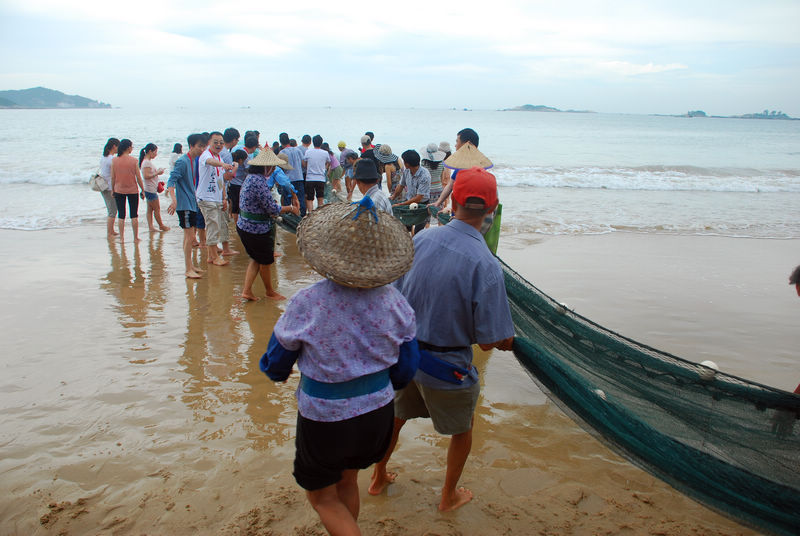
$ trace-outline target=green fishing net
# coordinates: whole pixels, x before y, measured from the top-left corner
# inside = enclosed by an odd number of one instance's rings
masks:
[[[701,366],[636,342],[608,330],[561,306],[503,263],[506,286],[517,336],[514,349],[517,359],[554,402],[595,437],[628,460],[701,503],[740,522],[766,532],[785,535],[800,533],[800,395],[779,390]]]

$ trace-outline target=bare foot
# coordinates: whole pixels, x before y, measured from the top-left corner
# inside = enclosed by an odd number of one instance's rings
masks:
[[[394,482],[398,475],[396,472],[391,472],[387,471],[380,475],[376,475],[375,470],[371,478],[371,483],[368,489],[368,493],[371,495],[378,495],[382,493],[390,483]]]
[[[137,238],[134,239],[134,242],[137,243],[141,242],[142,240],[142,239],[137,237]]]
[[[282,253],[276,252],[274,252],[274,258],[278,258],[282,256]]]
[[[166,226],[161,226],[160,229],[160,231],[165,232],[170,230],[170,227]]]
[[[438,508],[441,511],[452,511],[471,501],[473,497],[473,493],[469,490],[463,487],[459,487],[455,492],[453,496],[448,498],[443,497]]]
[[[151,227],[150,229],[149,227],[149,232],[152,233],[150,234],[155,233],[159,231],[155,228]]]
[[[287,299],[285,297],[274,291],[266,293],[266,297],[277,301],[283,300]]]
[[[242,291],[241,298],[248,301],[258,301],[261,299],[260,298],[251,293],[247,293],[243,292]]]
[[[223,250],[221,254],[224,256],[229,256],[238,255],[240,252],[234,250],[230,250],[226,251]]]
[[[229,261],[226,260],[220,257],[216,257],[218,258],[212,260],[210,257],[207,262],[216,266],[224,266],[229,264]]]
[[[192,272],[186,272],[185,274],[186,278],[193,279],[199,279],[203,276],[202,275],[194,271],[190,271]]]
[[[197,267],[194,267],[194,272],[201,274],[205,273],[205,270],[201,268]]]
[[[199,247],[200,245],[201,244],[197,241],[194,241],[192,245],[193,248]]]

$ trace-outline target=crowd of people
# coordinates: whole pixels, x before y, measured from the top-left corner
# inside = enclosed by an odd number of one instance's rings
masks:
[[[231,219],[249,259],[241,298],[257,300],[251,286],[260,275],[269,298],[284,299],[271,284],[270,268],[275,258],[275,218],[288,212],[302,218],[298,231],[298,247],[310,265],[326,278],[293,295],[275,326],[260,367],[273,381],[286,381],[296,364],[300,372],[294,476],[330,534],[360,534],[358,471],[375,464],[368,493],[380,495],[398,476],[386,468],[407,419],[430,418],[436,431],[450,437],[445,476],[438,507],[442,512],[457,509],[472,500],[472,492],[458,485],[471,449],[473,417],[480,389],[471,347],[511,349],[514,331],[500,264],[487,247],[481,232],[498,205],[497,183],[477,148],[479,139],[474,129],[459,130],[452,159],[448,142],[428,143],[420,151],[409,149],[396,156],[388,144],[374,144],[374,134],[366,132],[357,153],[339,141],[337,157],[320,136],[303,136],[299,145],[284,132],[273,146],[262,147],[257,130],[246,132],[243,141],[235,128],[188,135],[186,154],[180,144],[174,146],[167,183],[157,180],[166,172],[151,163],[159,148],[148,143],[134,159],[130,140],[108,140],[100,166],[111,187],[102,193],[108,209],[108,236],[113,238],[115,217],[123,241],[127,205],[136,241],[138,198],[147,199],[150,232],[168,231],[161,219],[157,194],[164,188],[170,201],[167,212],[177,216],[182,231],[186,278],[200,279],[205,269],[195,263],[194,247],[207,248],[207,264],[222,268],[237,251],[231,248],[229,226]],[[453,221],[425,230],[426,222],[408,229],[399,219],[384,216],[400,205],[445,205],[452,196]],[[363,197],[356,203],[337,203],[316,211],[325,204],[325,184],[340,192],[342,177],[348,202],[357,188]],[[332,221],[350,218],[355,224],[332,228]]]

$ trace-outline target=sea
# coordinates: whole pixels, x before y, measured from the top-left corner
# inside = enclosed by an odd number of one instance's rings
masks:
[[[452,147],[457,131],[469,126],[480,134],[480,150],[493,161],[503,207],[503,232],[551,235],[598,234],[624,232],[788,239],[800,237],[800,121],[684,117],[598,113],[554,113],[484,110],[464,110],[312,108],[209,108],[0,110],[0,228],[30,231],[71,227],[105,219],[105,207],[99,194],[90,190],[87,181],[96,170],[107,137],[131,138],[136,151],[151,141],[160,147],[156,165],[165,168],[174,143],[185,143],[188,133],[234,128],[261,131],[261,142],[272,143],[283,130],[298,139],[304,134],[321,134],[334,148],[341,139],[354,149],[365,131],[374,131],[376,143],[389,144],[396,154],[434,142],[449,141]]]

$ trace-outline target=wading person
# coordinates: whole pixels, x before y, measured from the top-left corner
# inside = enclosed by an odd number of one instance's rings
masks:
[[[261,361],[261,369],[274,381],[286,381],[296,361],[301,376],[297,396],[298,408],[294,475],[330,535],[361,535],[357,523],[360,503],[357,474],[383,457],[392,435],[394,389],[403,387],[413,376],[419,357],[416,345],[414,314],[404,297],[389,283],[402,275],[411,264],[413,253],[411,241],[402,224],[394,218],[378,214],[368,196],[357,205],[343,203],[329,204],[309,214],[298,228],[298,247],[311,266],[326,278],[300,291],[288,302],[285,312],[276,323],[268,348]],[[374,248],[375,243],[389,243],[392,247]],[[346,218],[351,224],[339,225]]]
[[[242,185],[239,197],[239,217],[237,221],[237,232],[250,260],[246,270],[241,298],[252,301],[258,300],[252,290],[252,286],[259,274],[266,289],[266,297],[275,300],[286,299],[272,287],[270,266],[274,263],[275,219],[279,214],[289,212],[299,215],[299,208],[292,205],[282,207],[273,199],[269,177],[278,165],[290,167],[271,150],[267,149],[261,151],[255,158],[251,159],[248,168],[248,173]]]
[[[167,209],[168,214],[178,214],[179,225],[183,230],[183,248],[185,263],[185,277],[192,279],[198,279],[204,271],[194,266],[192,256],[197,223],[198,210],[194,182],[196,159],[204,152],[208,139],[202,134],[190,134],[187,139],[188,150],[186,154],[178,158],[168,180],[168,192],[171,202]]]
[[[445,226],[428,229],[414,236],[415,255],[411,271],[394,283],[415,310],[420,353],[419,370],[410,384],[395,396],[395,426],[391,445],[385,457],[374,468],[369,493],[377,496],[397,475],[387,472],[387,465],[401,429],[407,420],[419,417],[430,418],[437,433],[450,436],[445,479],[438,508],[443,512],[456,509],[472,499],[472,491],[457,486],[471,449],[473,417],[480,389],[477,372],[472,365],[472,344],[478,344],[484,351],[493,348],[511,350],[514,331],[500,264],[489,250],[479,230],[487,213],[493,211],[498,202],[496,181],[493,175],[480,168],[461,170],[453,192],[455,218]]]
[[[128,205],[134,238],[134,242],[139,242],[138,229],[138,210],[139,198],[144,199],[144,187],[137,159],[130,154],[134,148],[130,139],[122,139],[117,150],[117,157],[113,159],[111,167],[111,184],[117,207],[118,222],[118,229],[120,241],[124,241],[124,224],[126,216],[126,200]]]
[[[236,253],[229,249],[229,232],[225,212],[227,208],[227,199],[225,193],[225,184],[223,174],[234,169],[232,165],[223,162],[220,154],[224,146],[222,133],[212,132],[209,139],[209,144],[198,160],[199,176],[196,194],[198,207],[202,213],[206,228],[206,244],[208,252],[208,263],[217,266],[223,266],[230,263],[219,254],[218,246],[220,242],[223,246],[223,252],[227,254]]]

